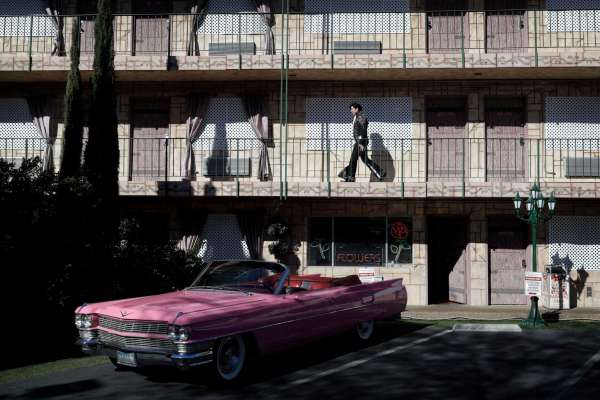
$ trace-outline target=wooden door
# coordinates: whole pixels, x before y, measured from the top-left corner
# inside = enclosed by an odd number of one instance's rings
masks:
[[[468,47],[469,27],[468,16],[466,13],[468,3],[464,0],[427,0],[426,4],[427,14],[427,28],[428,52],[459,52],[463,47]]]
[[[467,303],[466,251],[467,247],[467,221],[463,218],[442,218],[430,218],[427,225],[428,263],[428,280],[429,302],[431,304],[448,302]]]
[[[488,52],[512,52],[527,51],[528,47],[528,31],[527,2],[524,0],[488,0],[486,3],[486,47]]]
[[[427,149],[428,179],[437,180],[443,179],[460,180],[468,175],[468,143],[466,133],[467,112],[466,107],[466,97],[446,97],[444,98],[432,98],[427,100],[426,110],[427,136]]]
[[[148,54],[159,53],[164,55],[168,52],[169,38],[169,15],[170,7],[169,2],[162,0],[135,0],[133,6],[135,16],[134,21],[135,30],[134,54]]]
[[[508,180],[523,179],[527,177],[528,142],[526,140],[526,106],[525,99],[521,97],[490,97],[485,99],[486,143],[486,149],[487,177],[492,180]]]
[[[527,225],[517,220],[512,216],[489,219],[488,225],[489,266],[490,272],[490,304],[503,304],[512,305],[527,304],[527,298],[524,293],[524,285],[525,271],[530,270],[530,264],[526,259],[527,237]]]
[[[169,98],[157,98],[155,99],[134,99],[133,108],[131,150],[131,178],[142,177],[156,179],[164,179],[166,155],[165,138],[169,131]]]

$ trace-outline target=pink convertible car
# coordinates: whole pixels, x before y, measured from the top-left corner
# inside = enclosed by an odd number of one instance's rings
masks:
[[[358,340],[367,340],[372,336],[375,320],[396,316],[406,309],[407,293],[401,279],[362,284],[356,275],[339,278],[329,278],[318,275],[291,275],[287,267],[281,264],[261,261],[219,261],[208,263],[192,284],[184,290],[152,296],[83,305],[76,310],[75,321],[80,337],[79,341],[85,354],[106,354],[114,364],[135,367],[154,365],[174,365],[183,369],[211,363],[217,377],[225,381],[237,380],[243,372],[250,355],[275,351],[317,338],[353,330]]]

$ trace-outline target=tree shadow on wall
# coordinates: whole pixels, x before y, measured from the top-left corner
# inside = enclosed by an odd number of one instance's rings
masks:
[[[589,274],[583,267],[577,268],[575,267],[573,262],[568,255],[564,257],[560,257],[559,253],[555,253],[551,258],[552,262],[552,266],[561,266],[565,269],[566,273],[570,278],[569,282],[570,284],[570,298],[571,304],[576,304],[578,300],[580,300],[586,284]],[[576,276],[574,279],[572,272],[576,272]]]

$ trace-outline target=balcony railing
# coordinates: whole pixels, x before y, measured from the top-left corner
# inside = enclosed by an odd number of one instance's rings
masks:
[[[372,140],[369,145],[368,156],[386,171],[385,182],[394,184],[436,182],[529,182],[536,180],[559,182],[600,181],[600,139],[543,139],[507,138],[490,139],[432,138],[428,139],[390,139]],[[273,181],[304,182],[340,182],[337,174],[348,164],[352,151],[353,141],[348,139],[311,140],[290,138],[283,146],[277,139],[267,146]],[[126,181],[176,181],[186,178],[187,139],[120,138],[120,179]],[[255,139],[223,139],[201,138],[193,144],[193,157],[190,164],[194,180],[238,180],[242,182],[257,181],[258,163],[262,143]],[[19,164],[22,159],[36,156],[43,157],[46,144],[44,139],[13,138],[0,140],[0,158]],[[378,181],[359,159],[356,177],[358,182]],[[59,165],[62,142],[59,138],[55,144],[55,165]]]
[[[275,52],[279,54],[286,43],[289,54],[295,55],[399,53],[403,54],[442,53],[533,53],[546,49],[600,48],[600,10],[509,10],[463,11],[452,10],[397,13],[362,13],[288,14],[287,32],[282,32],[281,14],[275,14],[274,37]],[[254,13],[233,14],[147,14],[116,15],[114,19],[115,42],[114,47],[116,54],[198,55],[202,56],[230,54],[263,54],[267,52],[265,15]],[[1,15],[0,20],[0,49],[5,53],[50,54],[59,28],[68,48],[71,41],[71,26],[75,23],[80,25],[81,49],[84,54],[94,51],[94,15],[63,16],[60,25],[56,26],[50,17],[41,15],[23,16]],[[196,51],[190,51],[192,40],[196,42]]]

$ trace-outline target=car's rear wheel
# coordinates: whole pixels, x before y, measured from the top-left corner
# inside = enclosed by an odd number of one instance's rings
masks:
[[[247,359],[246,344],[244,338],[238,334],[234,336],[226,337],[219,340],[215,346],[214,359],[214,365],[218,378],[226,382],[238,381],[243,374]]]
[[[369,321],[365,321],[359,322],[356,326],[356,334],[357,338],[363,341],[367,341],[368,340],[372,337],[374,329],[374,321],[372,320],[367,320]]]

